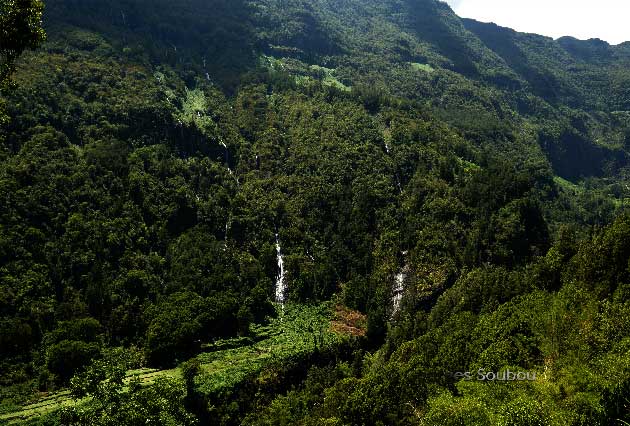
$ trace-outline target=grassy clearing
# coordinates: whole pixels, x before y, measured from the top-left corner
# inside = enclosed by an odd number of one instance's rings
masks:
[[[575,195],[582,195],[584,192],[584,187],[580,185],[575,184],[563,178],[558,176],[554,176],[554,182],[564,191],[570,194]]]
[[[0,415],[0,424],[15,424],[30,420],[32,418],[52,413],[60,408],[77,403],[72,398],[69,390],[65,390],[47,395],[38,399],[34,402],[22,406],[20,410]],[[128,383],[133,377],[138,378],[143,385],[150,385],[159,377],[169,377],[178,379],[182,377],[180,369],[162,370],[144,368],[142,369],[132,370],[128,371],[125,380]]]
[[[17,424],[29,420],[29,419],[51,413],[65,406],[67,406],[73,403],[69,391],[63,391],[42,397],[35,402],[25,405],[18,411],[0,415],[0,424]]]
[[[338,344],[348,337],[346,333],[333,331],[331,327],[332,311],[329,303],[314,306],[290,305],[283,307],[278,306],[278,317],[271,320],[269,324],[252,326],[252,336],[222,340],[203,346],[206,352],[200,354],[196,357],[201,363],[202,372],[196,379],[196,385],[201,393],[212,393],[234,386],[246,379],[249,375],[260,371],[271,362],[281,361],[312,352],[315,348]],[[52,413],[61,408],[75,403],[68,390],[48,395],[22,407],[17,411],[0,415],[0,424],[17,424],[36,417]],[[143,385],[151,385],[159,377],[181,379],[182,375],[180,368],[165,370],[144,368],[127,371],[126,382],[138,377]]]
[[[410,63],[410,64],[412,68],[413,69],[417,71],[421,71],[425,72],[430,73],[434,71],[434,69],[431,65],[427,64],[415,63]]]
[[[321,81],[322,85],[333,87],[343,91],[350,91],[351,87],[343,83],[337,78],[335,69],[325,67],[318,65],[309,65],[296,59],[284,58],[279,59],[272,56],[264,55],[259,56],[259,64],[263,67],[275,72],[285,72],[295,77],[296,84],[303,86],[311,83],[315,81]]]
[[[269,325],[253,327],[252,332],[253,336],[265,336],[265,338],[246,346],[213,352],[200,354],[197,358],[202,363],[202,373],[196,379],[196,384],[200,392],[204,394],[214,393],[236,385],[252,374],[260,371],[271,362],[282,361],[293,357],[310,353],[316,349],[339,343],[346,337],[342,334],[333,332],[331,328],[331,317],[332,313],[329,304],[315,306],[291,305],[280,309],[279,316],[271,321]]]
[[[309,67],[301,71],[302,74],[295,75],[295,80],[298,85],[306,85],[315,80],[320,80],[323,85],[333,87],[343,91],[350,91],[351,87],[344,84],[335,76],[335,69],[325,67],[317,65],[310,65]]]

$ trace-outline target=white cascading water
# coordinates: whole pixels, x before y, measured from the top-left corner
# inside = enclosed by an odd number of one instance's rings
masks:
[[[284,265],[278,234],[275,234],[276,240],[277,261],[279,272],[276,280],[275,293],[275,300],[279,303],[284,304],[285,299],[285,295],[286,285],[284,279],[285,278]]]
[[[227,250],[228,244],[228,236],[230,221],[231,218],[229,216],[227,222],[226,220],[225,229],[224,247],[224,251]]]
[[[392,316],[396,314],[399,310],[405,288],[405,283],[407,276],[408,266],[405,264],[394,277],[394,284],[392,290]],[[403,251],[403,256],[407,256],[407,251]]]
[[[225,149],[224,154],[224,160],[230,174],[232,174],[232,171],[229,165],[229,152],[227,147],[225,143],[221,139],[220,143],[223,147]]]
[[[230,175],[233,175],[233,171],[230,167],[229,162],[229,151],[225,142],[221,140],[220,145],[225,149],[224,156],[225,157],[224,161]],[[240,183],[237,175],[235,178],[237,185],[241,184]]]
[[[403,272],[396,273],[393,290],[392,305],[392,315],[396,314],[400,310],[400,305],[404,291],[404,282],[406,278],[406,274]]]

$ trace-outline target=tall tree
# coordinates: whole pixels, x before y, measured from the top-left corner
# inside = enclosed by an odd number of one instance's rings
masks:
[[[42,24],[42,17],[44,6],[42,0],[0,0],[0,90],[5,89],[14,66],[15,61],[26,49],[34,49],[44,41],[46,36]],[[0,102],[0,122],[4,121],[4,115],[2,102]]]
[[[42,0],[3,0],[0,3],[0,82],[5,83],[13,68],[14,61],[27,49],[33,49],[40,45],[45,39],[45,33],[42,27],[42,16],[44,6]]]

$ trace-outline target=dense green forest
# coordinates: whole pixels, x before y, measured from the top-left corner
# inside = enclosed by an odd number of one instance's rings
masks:
[[[612,46],[600,40],[552,39],[457,17],[446,3],[432,0],[48,0],[1,0],[0,13],[0,424],[46,425],[542,425],[630,425],[630,105],[630,42]],[[509,372],[527,372],[534,380],[504,380]]]

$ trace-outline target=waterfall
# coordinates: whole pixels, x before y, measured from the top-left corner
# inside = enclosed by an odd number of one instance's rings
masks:
[[[224,148],[224,161],[230,175],[233,175],[233,171],[230,167],[229,160],[229,151],[227,146],[223,140],[219,140],[220,145]],[[236,178],[237,184],[239,184],[238,177]]]
[[[231,217],[228,217],[228,218],[225,225],[225,230],[224,247],[224,251],[227,250],[228,244],[228,236],[230,221]]]
[[[408,265],[405,263],[395,276],[394,279],[394,284],[392,290],[392,317],[400,310],[400,306],[405,289],[405,282],[407,278],[409,269]],[[407,251],[402,252],[403,257],[406,257]]]
[[[384,136],[384,144],[385,150],[387,155],[391,155],[391,150],[388,141],[391,137]],[[402,191],[402,187],[398,173],[395,172],[395,176],[396,184],[399,190],[399,193],[402,194],[403,190]]]
[[[286,285],[284,280],[285,276],[284,267],[284,263],[279,240],[278,233],[275,234],[276,240],[277,263],[278,265],[279,273],[276,280],[275,293],[275,300],[279,303],[284,304],[285,299],[285,295]]]
[[[226,144],[221,139],[220,143],[221,147],[222,145],[224,149],[224,160],[229,170],[229,151]]]
[[[392,315],[396,314],[400,310],[400,305],[404,291],[404,283],[406,279],[406,274],[400,270],[395,276],[394,284],[392,292],[393,293],[392,300]]]

